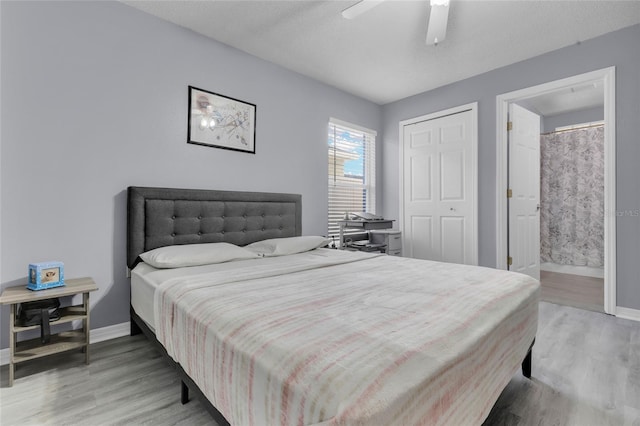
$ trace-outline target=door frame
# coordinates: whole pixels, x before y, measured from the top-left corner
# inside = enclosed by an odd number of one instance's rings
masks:
[[[471,157],[468,171],[473,178],[472,208],[472,216],[471,221],[473,229],[472,236],[472,250],[471,259],[472,265],[478,265],[478,123],[478,102],[475,102],[463,105],[405,120],[399,121],[399,197],[400,201],[399,212],[399,229],[404,233],[404,127],[419,122],[432,120],[448,116],[467,111],[471,111]],[[402,254],[407,253],[407,238],[402,237]]]
[[[496,268],[507,270],[508,243],[507,238],[508,221],[507,206],[507,166],[508,162],[507,151],[508,134],[507,127],[509,104],[543,94],[550,93],[580,84],[603,82],[604,92],[604,227],[604,311],[615,316],[617,307],[616,298],[616,190],[616,174],[615,147],[616,143],[615,112],[615,66],[594,71],[499,95],[496,98],[496,256]]]

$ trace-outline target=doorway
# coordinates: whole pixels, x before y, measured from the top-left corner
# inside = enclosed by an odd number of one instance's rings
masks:
[[[604,300],[604,140],[603,109],[600,105],[591,109],[545,117],[543,132],[540,139],[541,147],[541,252],[541,300],[599,312],[603,312]],[[597,93],[599,88],[595,85],[588,89]]]
[[[508,261],[509,253],[509,219],[507,195],[508,183],[508,134],[507,127],[509,106],[513,104],[525,105],[533,99],[573,90],[590,85],[601,85],[604,116],[604,212],[615,212],[615,67],[608,68],[504,94],[497,97],[497,140],[496,215],[497,219],[496,266],[500,269],[509,269]],[[615,254],[615,214],[604,214],[604,312],[615,315],[616,305]]]

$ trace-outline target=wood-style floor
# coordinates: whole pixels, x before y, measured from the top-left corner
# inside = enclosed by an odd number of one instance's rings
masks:
[[[616,318],[604,314],[541,302],[537,339],[533,351],[532,380],[525,379],[518,370],[500,397],[484,425],[555,425],[596,426],[607,425],[640,426],[640,323]],[[195,399],[184,406],[180,404],[180,383],[175,372],[142,335],[125,337],[92,345],[92,364],[84,366],[82,353],[62,355],[19,365],[13,388],[7,388],[7,365],[0,368],[0,422],[3,426],[16,425],[214,425],[207,411]]]
[[[541,294],[540,299],[548,302],[576,307],[599,312],[604,312],[604,279],[592,277],[570,274],[545,271],[540,271]]]

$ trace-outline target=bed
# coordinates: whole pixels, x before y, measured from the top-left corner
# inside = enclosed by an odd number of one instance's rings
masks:
[[[211,243],[229,243],[247,250],[266,242],[281,248],[284,241],[308,241],[313,237],[301,237],[301,195],[182,189],[132,187],[128,188],[128,223],[127,262],[132,271],[131,296],[132,334],[144,332],[176,368],[182,379],[182,399],[185,404],[190,390],[202,398],[218,424],[251,425],[274,424],[357,425],[428,424],[482,424],[501,392],[520,366],[525,376],[531,375],[531,350],[536,335],[539,283],[524,275],[491,269],[321,248],[270,256],[262,253],[225,262],[174,268],[159,268],[142,261],[140,255],[158,248],[190,245],[197,249]]]

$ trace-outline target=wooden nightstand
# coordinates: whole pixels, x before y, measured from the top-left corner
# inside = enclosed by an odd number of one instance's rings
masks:
[[[44,290],[34,291],[27,289],[25,285],[6,288],[0,296],[0,304],[10,305],[10,319],[9,323],[10,349],[9,386],[13,385],[14,378],[15,364],[33,359],[75,349],[82,348],[85,354],[85,363],[89,365],[90,315],[89,293],[98,289],[92,278],[87,277],[83,278],[65,280],[65,286]],[[17,342],[17,333],[30,330],[39,329],[40,325],[28,326],[20,326],[16,324],[17,305],[26,302],[74,295],[83,293],[83,304],[61,308],[61,319],[51,323],[51,326],[82,319],[83,325],[82,329],[52,334],[50,343],[42,344],[39,338],[25,341]]]

